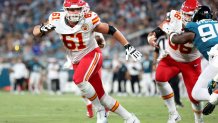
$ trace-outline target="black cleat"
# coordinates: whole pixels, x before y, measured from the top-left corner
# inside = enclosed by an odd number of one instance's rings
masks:
[[[215,105],[214,105],[209,102],[208,102],[204,108],[202,113],[205,115],[208,115],[212,113],[215,108]]]

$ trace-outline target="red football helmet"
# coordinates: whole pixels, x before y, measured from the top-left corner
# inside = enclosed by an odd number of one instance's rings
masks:
[[[66,17],[69,21],[76,22],[77,22],[83,19],[85,14],[88,12],[89,12],[90,9],[88,3],[83,0],[65,0],[63,6],[64,10],[66,13]],[[80,10],[80,12],[74,13],[70,12],[69,8],[70,9],[76,9]]]
[[[185,0],[187,1],[183,2],[181,9],[183,22],[185,25],[186,23],[191,21],[191,18],[194,13],[194,12],[198,7],[199,6],[200,6],[199,2],[196,0]]]

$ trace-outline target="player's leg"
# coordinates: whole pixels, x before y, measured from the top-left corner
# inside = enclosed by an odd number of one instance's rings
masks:
[[[203,106],[203,102],[195,103],[191,102],[192,109],[194,114],[195,122],[196,123],[204,123],[203,118],[202,112]]]
[[[210,102],[211,100],[214,104],[217,100],[217,98],[218,90],[217,92],[218,88],[218,75],[217,75],[209,82],[208,87],[208,91],[211,95],[212,94],[209,99],[209,101],[206,105],[203,111],[204,116],[205,115],[208,115],[213,112],[214,108],[215,110],[215,105]]]
[[[169,112],[169,116],[168,123],[176,122],[180,120],[181,120],[181,118],[176,109],[176,106],[174,100],[174,94],[172,88],[169,83],[168,84],[169,79],[173,77],[179,73],[179,70],[175,64],[177,63],[172,59],[172,58],[168,56],[168,57],[163,58],[159,63],[156,70],[155,80],[156,78],[157,87],[159,90],[160,94],[162,97],[167,107]]]
[[[184,80],[184,84],[185,84],[189,99],[190,99],[192,105],[192,109],[194,113],[195,119],[195,123],[203,123],[202,106],[202,105],[199,101],[192,97],[192,95],[193,89],[199,76],[201,73],[201,68],[200,64],[201,60],[199,59],[198,59],[194,61],[189,63],[182,64],[182,63],[179,65],[181,70],[182,75]]]
[[[174,99],[177,107],[184,107],[184,106],[181,101],[180,98],[180,91],[179,84],[180,80],[178,75],[176,75],[176,76],[170,79],[169,82],[173,90],[174,94]]]
[[[73,79],[75,83],[79,88],[84,96],[90,100],[94,106],[97,113],[97,123],[106,123],[107,121],[107,117],[104,115],[106,114],[105,109],[101,104],[99,100],[98,96],[94,87],[90,84],[89,79],[92,75],[98,73],[99,69],[101,68],[102,62],[102,55],[100,49],[96,49],[94,50],[82,58],[80,62],[77,64],[75,64],[73,65],[74,69],[74,75]]]
[[[90,100],[84,96],[82,96],[84,102],[85,102],[87,110],[87,115],[90,119],[91,118],[94,116],[92,104]]]
[[[34,78],[33,72],[31,72],[30,76],[28,89],[30,93],[31,92],[32,93],[33,92]]]
[[[218,74],[218,56],[214,56],[213,58],[212,56],[209,62],[209,64],[206,68],[204,72],[205,72],[205,76],[207,71],[207,73],[209,72],[211,77],[212,76],[213,76],[211,80],[209,80],[210,82],[213,78],[213,81],[217,81],[213,83],[215,84],[213,85],[214,87],[213,91],[209,98],[209,102],[206,105],[203,110],[203,114],[206,115],[208,115],[212,113],[215,107],[218,103],[218,88],[217,84],[218,78],[217,72]],[[211,91],[210,89],[208,93]]]
[[[124,119],[125,123],[140,123],[139,119],[133,114],[129,112],[116,100],[112,97],[107,94],[104,94],[104,95],[101,99],[102,104],[113,112],[119,115]]]
[[[111,111],[118,114],[119,115],[125,120],[129,121],[127,122],[125,123],[133,123],[135,120],[135,123],[140,123],[140,122],[134,115],[130,113],[116,100],[112,97],[105,93],[103,88],[101,79],[99,74],[96,74],[92,76],[89,81],[90,81],[93,86],[95,89],[102,104]]]
[[[40,73],[34,73],[36,74],[35,77],[34,90],[35,93],[38,94],[40,93],[39,85],[40,83],[40,77],[41,79]]]

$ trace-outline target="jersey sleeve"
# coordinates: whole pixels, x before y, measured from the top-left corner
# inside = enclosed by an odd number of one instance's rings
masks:
[[[186,25],[184,30],[186,31],[184,32],[194,32],[196,26],[194,25],[197,23],[192,22],[188,22],[190,23],[186,23],[188,24]]]
[[[90,12],[85,15],[86,20],[87,18],[89,22],[89,25],[91,25],[91,28],[94,29],[97,25],[101,23],[101,21],[97,13],[93,12]]]
[[[48,19],[49,23],[52,23],[52,13],[50,14]]]
[[[171,11],[167,13],[166,19],[161,25],[162,30],[168,34],[168,35],[172,33],[172,32],[181,33],[182,31],[182,17],[180,12],[175,10],[171,10]]]
[[[173,32],[180,33],[182,32],[182,27],[183,29],[182,24],[182,17],[180,12],[175,10],[172,10],[170,13],[170,23],[169,24],[171,28],[172,31],[173,29]]]
[[[61,17],[63,14],[60,12],[52,12],[49,16],[48,20],[50,24],[55,25],[56,22],[59,21],[60,21]]]

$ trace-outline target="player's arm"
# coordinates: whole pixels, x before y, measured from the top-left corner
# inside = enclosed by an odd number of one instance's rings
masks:
[[[120,31],[111,25],[109,25],[106,23],[102,23],[98,24],[94,30],[94,31],[99,32],[104,34],[108,34],[111,35],[124,46],[128,44],[129,44],[129,43]]]
[[[125,47],[126,51],[126,59],[128,59],[129,54],[136,62],[136,60],[140,60],[142,56],[142,54],[138,51],[131,45],[129,43],[127,40],[120,31],[111,25],[110,25],[106,23],[99,23],[94,29],[94,31],[99,32],[104,34],[108,34],[111,35]]]
[[[165,33],[162,29],[163,24],[166,23],[165,21],[157,27],[151,32],[148,34],[147,38],[148,42],[151,46],[158,47],[156,43],[157,39],[161,36],[166,34]]]
[[[47,22],[45,23],[40,24],[42,25],[36,25],[33,30],[33,35],[37,37],[41,37],[54,30],[55,28],[55,27]]]
[[[195,33],[191,32],[185,32],[180,34],[174,33],[173,32],[170,36],[170,41],[176,44],[183,44],[188,42],[193,41],[194,37],[195,37]]]
[[[152,60],[153,65],[156,65],[157,64],[157,60],[159,55],[159,51],[160,49],[159,48],[155,48],[154,52],[153,53],[153,62]]]

